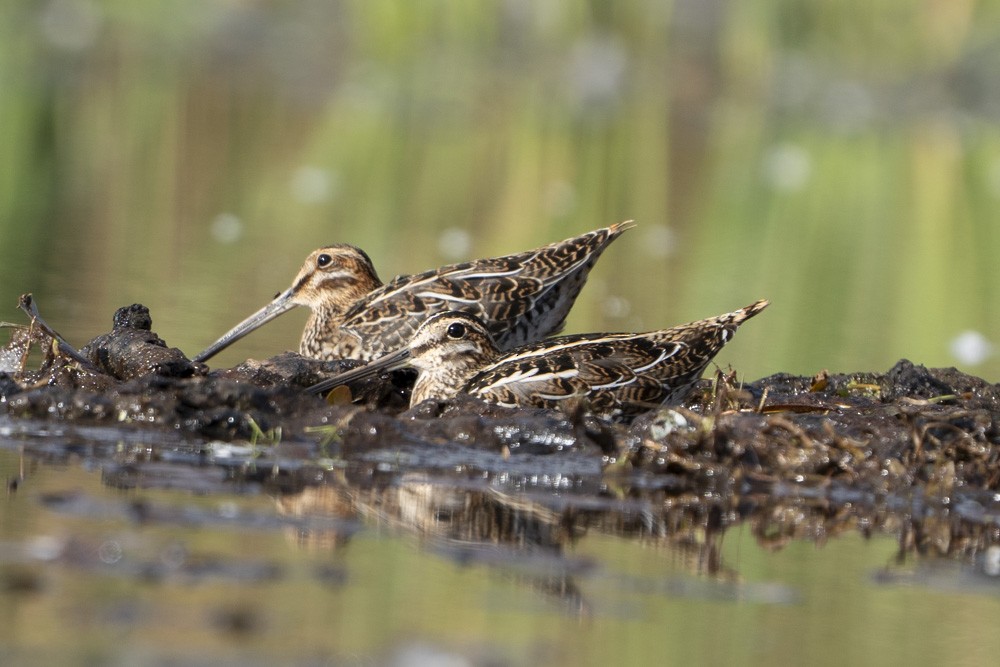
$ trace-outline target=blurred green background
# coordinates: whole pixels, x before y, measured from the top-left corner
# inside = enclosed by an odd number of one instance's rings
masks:
[[[718,358],[751,379],[774,372],[884,370],[903,355],[926,365],[954,365],[995,380],[1000,367],[990,342],[997,337],[1000,239],[1000,3],[969,0],[767,0],[400,2],[393,0],[5,0],[0,12],[0,320],[25,321],[15,307],[18,294],[31,290],[49,322],[78,346],[109,327],[114,308],[138,301],[151,307],[155,331],[192,355],[288,285],[307,252],[327,242],[353,242],[370,252],[384,279],[462,259],[519,251],[629,218],[640,223],[603,256],[570,321],[568,331],[651,329],[724,312],[766,296],[774,303]],[[220,365],[296,347],[305,312],[284,317],[219,356]]]

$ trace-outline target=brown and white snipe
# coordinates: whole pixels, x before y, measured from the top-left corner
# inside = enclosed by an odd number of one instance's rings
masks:
[[[590,412],[606,418],[628,417],[663,404],[681,402],[709,363],[743,322],[767,308],[769,301],[762,299],[739,310],[667,329],[642,333],[595,333],[557,337],[502,353],[479,319],[461,312],[441,312],[422,323],[406,347],[361,367],[333,377],[310,388],[317,393],[386,371],[406,367],[417,368],[418,376],[411,397],[411,406],[427,399],[449,399],[462,392],[501,405],[552,408],[575,406],[584,399]]]
[[[204,361],[277,316],[297,306],[307,306],[312,312],[303,332],[299,348],[301,355],[322,359],[355,359],[367,361],[405,347],[423,321],[438,312],[462,311],[480,318],[501,351],[539,340],[558,332],[596,261],[609,244],[634,224],[624,222],[523,253],[447,266],[419,274],[398,277],[383,285],[368,255],[357,247],[345,244],[327,246],[310,253],[290,287],[276,296],[270,303],[240,323],[195,357],[194,361]]]

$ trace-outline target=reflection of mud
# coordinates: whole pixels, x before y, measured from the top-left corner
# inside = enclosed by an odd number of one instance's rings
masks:
[[[747,599],[769,602],[789,602],[789,590],[746,585],[734,563],[727,563],[722,549],[728,529],[747,527],[761,548],[778,551],[795,539],[821,544],[845,534],[895,534],[900,542],[896,563],[899,567],[916,558],[925,563],[943,559],[966,561],[994,577],[984,554],[1000,551],[1000,502],[991,495],[954,496],[959,502],[983,507],[983,522],[957,518],[946,504],[914,494],[900,496],[863,493],[839,482],[755,483],[759,490],[745,494],[735,487],[726,492],[679,492],[621,487],[577,493],[565,488],[504,489],[500,475],[490,483],[442,473],[403,472],[384,476],[367,467],[351,475],[337,474],[322,484],[276,498],[279,512],[303,516],[357,517],[367,526],[414,536],[425,549],[464,565],[489,567],[535,589],[576,613],[588,613],[591,606],[578,580],[600,575],[600,565],[573,554],[575,543],[592,533],[639,541],[659,549],[687,573],[716,582],[724,588],[690,590],[682,581],[659,582],[655,585],[674,594]],[[312,532],[305,544],[313,548],[344,548],[348,543],[343,534]]]

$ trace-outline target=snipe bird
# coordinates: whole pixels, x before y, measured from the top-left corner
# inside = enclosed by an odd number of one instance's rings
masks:
[[[607,418],[631,416],[659,405],[681,402],[707,366],[743,322],[759,313],[770,303],[763,299],[736,311],[667,329],[642,333],[594,333],[556,337],[502,353],[479,319],[462,312],[443,312],[430,317],[420,326],[407,347],[363,366],[333,377],[309,388],[314,394],[395,368],[412,367],[419,373],[411,397],[411,406],[429,398],[448,399],[462,392],[501,405],[551,408],[570,407],[585,399],[591,412]]]
[[[301,355],[321,359],[353,359],[368,361],[404,347],[422,322],[435,313],[454,310],[470,313],[483,321],[501,351],[542,339],[561,330],[568,313],[595,262],[611,242],[634,225],[629,221],[518,254],[451,265],[419,274],[399,276],[383,285],[367,253],[346,243],[316,249],[307,258],[290,287],[193,358],[202,363],[252,331],[285,312],[299,305],[312,309],[299,345]]]

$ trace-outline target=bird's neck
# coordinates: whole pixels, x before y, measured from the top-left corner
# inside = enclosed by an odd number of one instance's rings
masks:
[[[495,359],[496,351],[487,351],[474,357],[464,356],[460,359],[441,360],[421,367],[411,395],[411,407],[426,399],[446,400],[453,398],[462,392],[472,378]]]
[[[300,354],[308,357],[328,360],[333,359],[348,358],[352,356],[349,351],[341,349],[340,341],[342,337],[340,328],[349,306],[339,303],[330,303],[311,310],[310,314],[302,334],[299,349]]]

